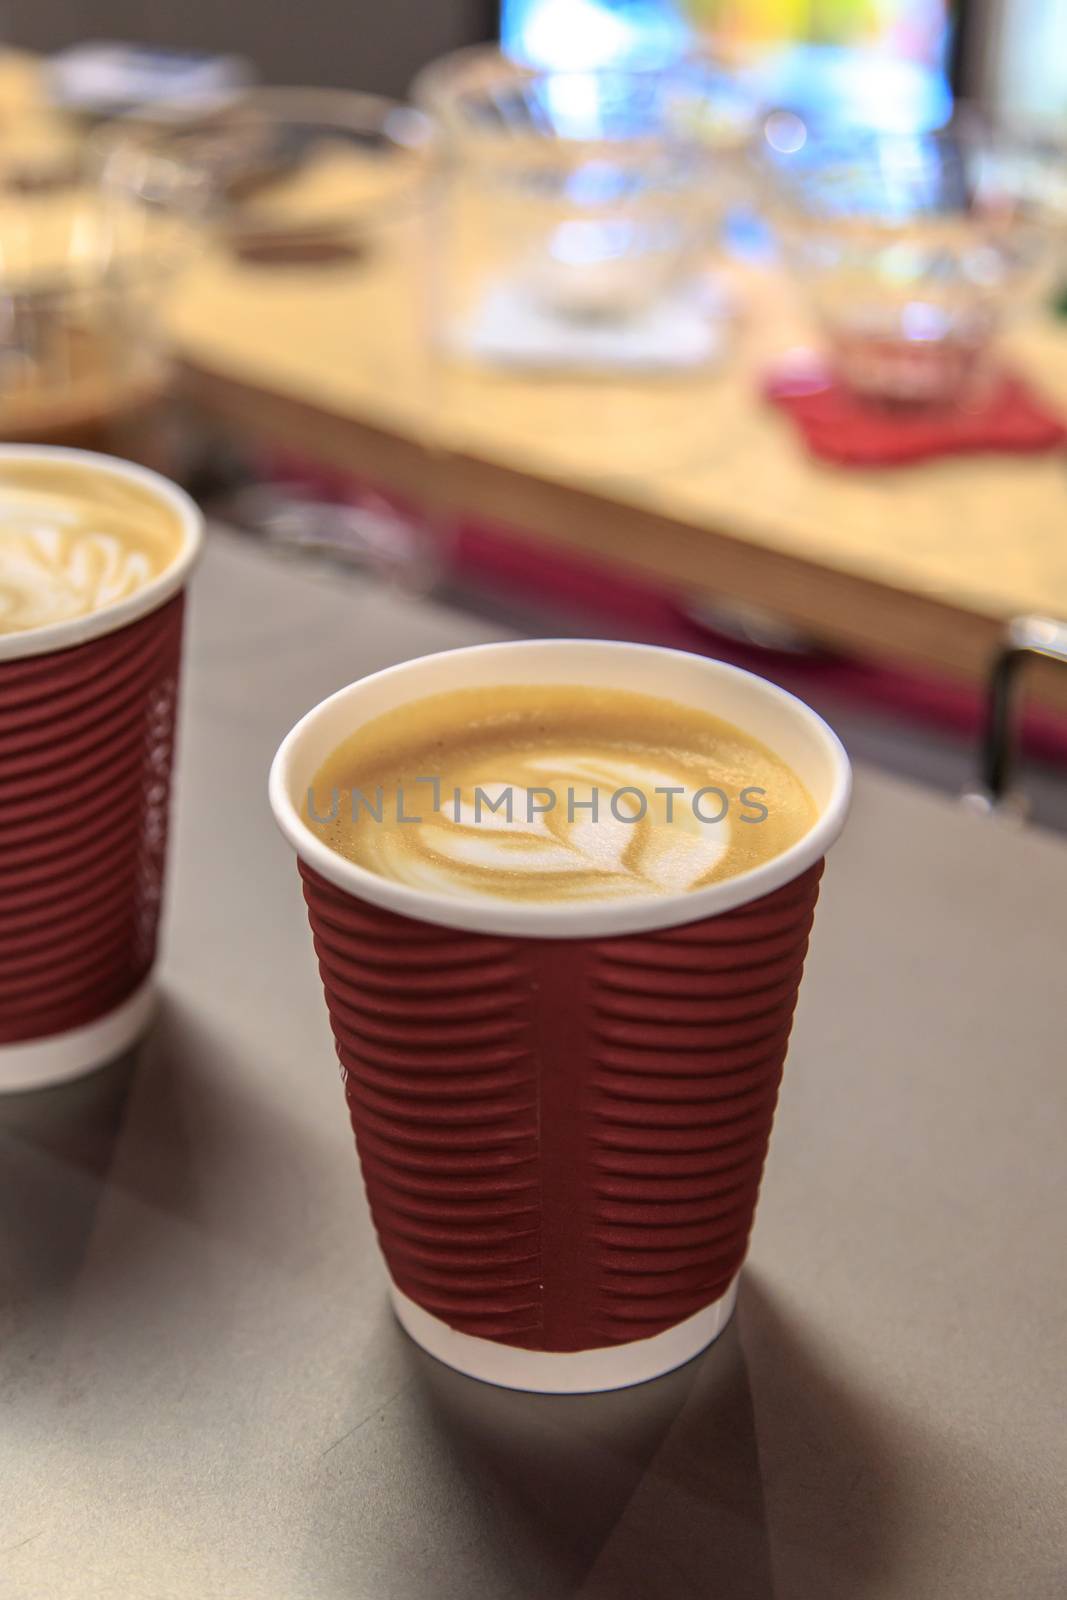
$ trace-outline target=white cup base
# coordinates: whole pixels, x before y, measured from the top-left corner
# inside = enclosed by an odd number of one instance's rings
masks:
[[[475,1379],[509,1389],[548,1394],[578,1394],[620,1389],[649,1381],[677,1368],[695,1357],[723,1332],[734,1310],[738,1286],[736,1277],[724,1295],[682,1322],[654,1336],[631,1343],[570,1353],[530,1351],[459,1332],[423,1309],[391,1284],[390,1291],[395,1314],[407,1333],[423,1349],[449,1367]]]
[[[86,1025],[58,1034],[21,1043],[0,1044],[0,1093],[32,1090],[65,1082],[88,1073],[113,1059],[134,1043],[146,1029],[154,1012],[156,997],[153,981],[150,976],[116,1009]]]

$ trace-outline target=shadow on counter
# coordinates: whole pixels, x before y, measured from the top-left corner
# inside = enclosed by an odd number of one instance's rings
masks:
[[[792,1320],[757,1275],[743,1279],[740,1314],[703,1357],[652,1383],[603,1395],[552,1397],[496,1389],[457,1374],[422,1352],[384,1318],[380,1338],[390,1348],[399,1341],[404,1382],[383,1408],[344,1435],[345,1453],[332,1452],[312,1564],[322,1595],[364,1593],[371,1578],[394,1600],[437,1600],[442,1593],[478,1593],[500,1600],[819,1600],[851,1600],[883,1589],[903,1555],[902,1538],[921,1510],[907,1505],[898,1447],[871,1406],[820,1354],[819,1333]]]
[[[595,1600],[653,1600],[695,1595],[743,1600],[771,1600],[774,1595],[748,1373],[735,1322],[704,1357],[652,1383],[608,1394],[568,1397],[525,1395],[466,1380],[412,1347],[411,1358],[427,1425],[445,1433],[462,1471],[468,1476],[509,1572],[508,1594],[549,1597],[580,1596]]]
[[[63,1292],[76,1279],[94,1224],[97,1205],[107,1183],[142,1053],[152,1047],[146,1042],[83,1078],[52,1087],[0,1096],[0,1224],[4,1246],[0,1262],[0,1303],[15,1308],[37,1297]]]

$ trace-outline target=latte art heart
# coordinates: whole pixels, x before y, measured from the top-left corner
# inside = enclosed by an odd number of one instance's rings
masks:
[[[794,773],[762,746],[716,718],[644,695],[560,687],[511,687],[434,697],[371,722],[337,751],[316,775],[304,816],[330,846],[373,873],[424,891],[448,895],[568,902],[682,894],[745,869],[787,848],[814,822],[813,804]]]
[[[181,538],[177,522],[153,495],[136,482],[90,471],[75,459],[25,457],[0,461],[0,634],[31,630],[103,610],[137,593],[166,570],[179,554]]]
[[[443,795],[439,809],[394,827],[372,827],[365,833],[363,863],[384,876],[430,890],[500,891],[501,884],[522,897],[549,895],[558,900],[685,892],[708,878],[723,857],[729,841],[730,821],[703,821],[691,810],[692,786],[683,767],[669,772],[636,762],[588,761],[580,750],[561,747],[552,752],[510,761],[508,782],[468,782]],[[675,822],[667,826],[663,790],[674,794]]]

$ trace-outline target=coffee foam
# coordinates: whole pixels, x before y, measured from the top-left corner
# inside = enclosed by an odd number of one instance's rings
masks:
[[[28,631],[99,611],[130,597],[162,575],[180,555],[183,529],[176,513],[145,485],[73,459],[17,457],[0,461],[0,634]]]
[[[815,808],[796,776],[768,750],[718,719],[652,697],[571,687],[544,689],[523,687],[438,696],[372,722],[331,757],[317,773],[305,818],[336,851],[379,875],[424,891],[482,897],[572,902],[684,893],[752,867],[794,843],[815,821]],[[757,824],[742,791],[761,788],[769,815]]]
[[[368,828],[363,845],[362,863],[380,874],[426,890],[449,891],[463,884],[470,889],[557,899],[579,899],[682,892],[696,886],[713,872],[728,846],[729,824],[692,820],[692,825],[656,826],[648,813],[639,821],[637,797],[621,791],[636,788],[651,797],[659,785],[693,789],[692,780],[680,764],[673,772],[635,760],[624,764],[603,756],[590,760],[579,750],[563,746],[543,756],[509,761],[507,783],[460,778],[458,803],[453,792],[432,820],[390,828]],[[557,795],[557,805],[547,815],[538,809],[544,789]],[[511,791],[511,819],[489,807],[505,803]],[[595,821],[588,808],[595,790],[599,812]],[[477,788],[488,798],[478,802]],[[619,794],[614,811],[610,799]]]

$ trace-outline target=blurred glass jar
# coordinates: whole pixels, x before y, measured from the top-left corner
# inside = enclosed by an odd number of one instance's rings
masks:
[[[1010,184],[1034,222],[1046,232],[1050,248],[1049,269],[1052,289],[1056,293],[1061,313],[1066,310],[1067,288],[1067,121],[1060,119],[1015,117],[1003,130],[1002,141]]]
[[[489,49],[458,52],[431,66],[415,81],[414,96],[441,127],[449,170],[444,225],[436,267],[436,344],[451,372],[448,387],[450,420],[471,433],[471,443],[537,456],[571,474],[599,479],[642,475],[679,460],[708,454],[711,438],[699,391],[719,365],[724,339],[723,317],[710,267],[717,221],[743,182],[745,151],[757,120],[755,107],[742,91],[702,62],[654,73],[622,68],[573,73],[525,70]]]
[[[425,119],[404,105],[375,96],[346,91],[287,87],[249,90],[208,109],[162,104],[128,114],[104,131],[99,146],[110,183],[149,207],[181,214],[202,227],[241,260],[254,264],[294,266],[358,260],[366,253],[370,237],[396,214],[410,215],[421,200],[428,173],[430,131]]]
[[[279,547],[358,565],[413,589],[431,586],[444,562],[447,538],[432,509],[434,407],[429,356],[428,244],[436,195],[436,149],[429,120],[410,108],[374,95],[295,88],[254,89],[206,113],[162,106],[124,118],[103,136],[102,155],[108,182],[149,208],[182,217],[201,234],[202,252],[174,320],[185,354],[208,371],[220,360],[224,371],[304,398],[310,407],[351,415],[344,434],[348,478],[339,501],[335,475],[323,474],[321,496],[313,488],[315,473],[292,442],[283,468],[262,458],[249,464],[248,478],[275,474],[274,486],[254,481],[227,503],[226,516]],[[332,462],[338,462],[337,430],[311,423],[308,437],[329,436]],[[399,487],[404,505],[387,496]]]
[[[49,112],[31,112],[0,130],[0,437],[9,440],[66,444],[158,461],[158,409],[167,385],[168,355],[161,302],[187,245],[185,231],[105,184],[86,144]]]
[[[815,134],[793,114],[779,112],[766,119],[763,154],[772,179],[770,207],[788,262],[802,284],[819,326],[834,374],[856,394],[875,403],[912,407],[978,405],[995,368],[990,358],[1006,315],[1036,293],[1044,254],[1042,231],[1016,182],[1013,149],[978,127],[964,125],[911,135],[852,130],[828,136]]]

